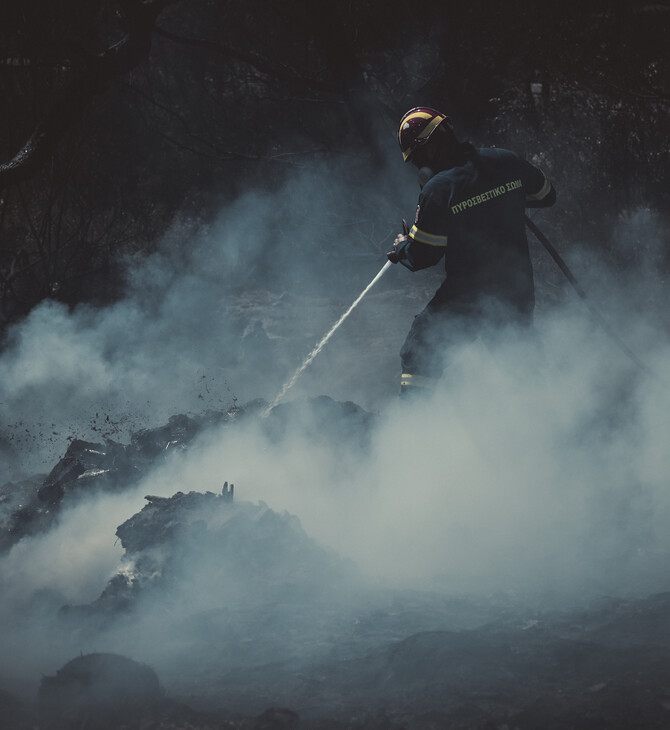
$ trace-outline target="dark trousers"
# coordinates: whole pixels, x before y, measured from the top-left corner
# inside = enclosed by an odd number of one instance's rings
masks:
[[[414,320],[400,353],[403,373],[439,379],[451,359],[450,351],[480,337],[488,346],[507,328],[532,330],[532,305],[521,308],[493,300],[473,301],[445,300],[436,296]]]

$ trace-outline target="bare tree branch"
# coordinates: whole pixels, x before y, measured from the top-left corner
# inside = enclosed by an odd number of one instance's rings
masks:
[[[302,87],[306,86],[313,89],[328,92],[341,92],[342,88],[336,84],[300,74],[294,68],[270,59],[256,52],[241,49],[226,43],[204,39],[186,37],[175,34],[158,27],[154,27],[154,32],[160,36],[180,44],[201,48],[211,51],[228,58],[234,58],[251,66],[257,70],[274,78],[298,84]]]
[[[124,87],[136,94],[149,103],[167,114],[178,122],[183,129],[186,135],[196,141],[200,142],[215,152],[218,152],[217,148],[210,142],[196,134],[192,131],[186,119],[180,114],[173,109],[163,104],[142,90],[131,84],[123,83]],[[244,155],[240,153],[240,157],[248,157],[251,159],[253,157]],[[234,153],[226,153],[231,155]]]
[[[0,165],[0,189],[14,183],[29,179],[38,171],[54,149],[65,132],[77,121],[96,95],[104,91],[109,81],[127,73],[134,68],[146,57],[150,48],[153,24],[160,11],[174,0],[118,0],[126,30],[125,36],[118,42],[97,55],[90,57],[78,76],[53,104],[48,114],[37,124],[30,137],[12,159]]]
[[[285,159],[291,157],[298,157],[328,152],[327,148],[322,146],[308,150],[282,153],[274,155],[261,155],[222,149],[212,142],[192,132],[186,119],[177,112],[158,101],[142,90],[128,83],[123,83],[123,87],[133,92],[153,106],[168,114],[180,124],[186,136],[208,148],[211,152],[206,152],[184,143],[159,129],[153,130],[156,134],[178,148],[204,158],[221,161],[243,160],[261,162],[271,162],[293,164],[291,160]],[[144,116],[147,126],[151,125]]]

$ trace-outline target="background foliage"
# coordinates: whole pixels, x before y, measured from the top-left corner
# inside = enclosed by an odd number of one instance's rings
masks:
[[[594,247],[622,269],[646,252],[644,239],[613,246],[620,220],[640,209],[653,210],[665,221],[670,202],[666,175],[670,145],[669,2],[570,2],[543,4],[522,1],[461,3],[427,0],[419,7],[388,0],[354,0],[325,3],[260,0],[70,0],[54,4],[28,0],[4,6],[0,13],[0,94],[5,112],[0,118],[0,277],[0,326],[6,327],[48,296],[69,304],[110,302],[122,292],[122,258],[150,252],[177,214],[205,220],[249,187],[278,187],[297,166],[346,155],[362,169],[379,170],[397,163],[394,137],[397,120],[408,107],[427,103],[451,114],[461,135],[478,144],[511,147],[541,165],[555,182],[560,198],[552,223],[571,240]],[[656,264],[668,267],[665,252]]]

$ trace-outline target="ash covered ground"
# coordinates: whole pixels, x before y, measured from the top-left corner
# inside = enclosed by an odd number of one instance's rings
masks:
[[[411,321],[441,280],[440,271],[414,277],[395,266],[377,285],[282,402],[265,418],[264,409],[308,352],[378,271],[394,232],[388,224],[402,213],[365,197],[355,203],[379,212],[349,227],[338,218],[325,233],[314,226],[314,210],[337,210],[346,187],[330,167],[327,176],[310,172],[277,194],[251,194],[224,212],[220,224],[194,232],[178,226],[154,255],[131,267],[126,298],[105,309],[42,304],[8,335],[0,361],[0,385],[4,414],[0,508],[0,715],[4,728],[469,728],[665,728],[670,726],[670,530],[667,290],[655,267],[664,248],[646,211],[620,219],[621,247],[634,237],[646,240],[645,267],[615,275],[603,263],[571,250],[570,262],[611,323],[656,375],[642,374],[559,285],[560,278],[534,250],[538,289],[537,329],[542,347],[499,331],[494,350],[465,342],[431,400],[403,404],[397,400],[398,351]],[[359,240],[339,257],[329,255],[333,236],[356,230]],[[406,181],[388,178],[368,187],[396,200]],[[290,244],[294,258],[273,255]],[[404,209],[415,206],[413,187]]]
[[[417,574],[413,588],[361,569],[357,562],[310,536],[296,515],[245,498],[245,486],[222,481],[216,492],[188,475],[194,460],[201,463],[245,433],[267,449],[261,460],[289,452],[295,439],[308,438],[314,447],[342,448],[341,476],[373,449],[379,418],[355,405],[322,397],[281,405],[263,419],[264,401],[202,417],[174,416],[164,426],[135,432],[128,443],[74,441],[48,475],[2,487],[3,578],[7,587],[20,587],[20,557],[44,558],[44,551],[60,551],[80,520],[95,519],[104,542],[111,546],[114,528],[94,513],[122,503],[128,516],[114,529],[121,548],[117,562],[90,601],[70,604],[53,586],[3,599],[2,726],[27,728],[667,728],[670,714],[670,592],[617,596],[582,587],[582,596],[552,594],[549,587],[567,577],[547,574],[530,587],[502,560],[499,586],[487,593],[466,590],[459,578],[436,577],[430,590]],[[343,509],[361,509],[361,501],[343,481],[339,494],[329,495]],[[411,549],[404,534],[387,533],[389,560]],[[381,502],[364,515],[372,541],[386,510]],[[620,561],[637,559],[637,568],[653,572],[649,556],[618,555]],[[409,513],[416,495],[410,482],[403,495]],[[81,549],[94,549],[90,535],[78,534]],[[343,526],[334,511],[323,516]],[[147,485],[155,487],[155,493],[138,496]]]

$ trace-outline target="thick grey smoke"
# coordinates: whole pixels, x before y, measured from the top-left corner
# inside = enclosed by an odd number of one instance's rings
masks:
[[[102,309],[81,306],[72,311],[58,302],[44,302],[10,333],[8,346],[0,360],[0,397],[4,413],[5,479],[48,469],[63,452],[69,437],[122,437],[131,429],[154,424],[175,413],[219,409],[257,397],[272,399],[288,375],[378,269],[403,213],[396,206],[401,183],[381,178],[354,191],[348,183],[349,170],[341,164],[307,169],[274,192],[251,191],[223,210],[215,222],[178,221],[153,256],[129,260],[127,295],[119,304]],[[362,346],[358,365],[338,395],[350,394],[368,408],[388,392],[388,385],[371,372],[388,359],[380,352],[388,336],[384,319],[371,319],[369,310],[352,323],[348,343],[367,343],[377,351],[367,360]],[[300,383],[321,392],[335,392],[343,381],[334,375],[349,358],[345,348],[335,346],[321,358],[321,371]],[[395,325],[399,339],[414,307],[407,307],[407,316]],[[403,302],[389,302],[388,312],[401,310]]]
[[[670,504],[667,488],[668,467],[664,452],[668,436],[666,383],[652,380],[637,381],[637,375],[605,341],[594,347],[599,335],[578,318],[560,317],[542,322],[546,336],[544,362],[537,368],[535,352],[527,342],[508,343],[493,356],[478,343],[462,351],[437,394],[427,403],[388,404],[370,450],[364,455],[342,453],[337,444],[314,444],[306,429],[276,445],[266,443],[260,433],[226,434],[185,466],[184,481],[223,470],[234,474],[246,494],[300,515],[307,531],[352,558],[371,575],[425,589],[435,587],[458,592],[512,591],[571,599],[601,593],[634,593],[668,586],[662,563],[670,548],[670,541],[664,526]],[[668,353],[665,346],[649,357],[652,366],[660,367]]]
[[[186,452],[157,467],[134,493],[87,501],[65,513],[53,533],[25,541],[0,560],[4,625],[21,611],[30,630],[5,639],[3,650],[21,655],[21,672],[50,672],[78,651],[132,651],[141,662],[158,658],[163,639],[189,611],[209,609],[222,600],[219,586],[174,604],[177,615],[139,617],[136,631],[108,632],[44,650],[43,615],[34,611],[35,591],[49,589],[49,605],[93,602],[117,567],[121,555],[113,530],[143,506],[143,495],[220,489],[223,480],[235,481],[238,498],[297,515],[309,536],[355,562],[371,584],[480,596],[498,592],[561,606],[604,594],[631,595],[668,590],[667,561],[670,550],[667,440],[669,436],[668,341],[656,314],[663,309],[661,277],[650,253],[622,281],[592,256],[583,284],[598,282],[594,292],[616,328],[659,377],[645,377],[592,322],[580,302],[565,291],[562,303],[549,306],[550,288],[540,277],[537,328],[540,344],[499,331],[493,350],[476,341],[460,348],[438,389],[429,400],[408,403],[397,401],[398,350],[414,315],[424,306],[440,279],[439,270],[415,275],[394,266],[291,391],[292,399],[321,393],[380,411],[369,444],[341,437],[342,424],[333,424],[332,432],[301,408],[278,437],[252,418],[234,428],[210,429]],[[103,311],[44,303],[14,333],[0,363],[0,379],[8,422],[48,428],[51,448],[38,437],[35,460],[17,447],[7,473],[47,470],[62,453],[67,434],[97,439],[105,428],[122,441],[128,427],[156,422],[177,411],[200,412],[257,397],[271,399],[327,329],[377,273],[401,216],[414,207],[414,192],[408,180],[373,180],[366,186],[353,185],[348,168],[307,170],[277,192],[251,193],[229,206],[211,226],[177,225],[155,256],[132,264],[127,298]],[[659,234],[649,213],[632,213],[620,222],[621,241],[640,236],[654,251]],[[217,556],[192,556],[204,576]]]

